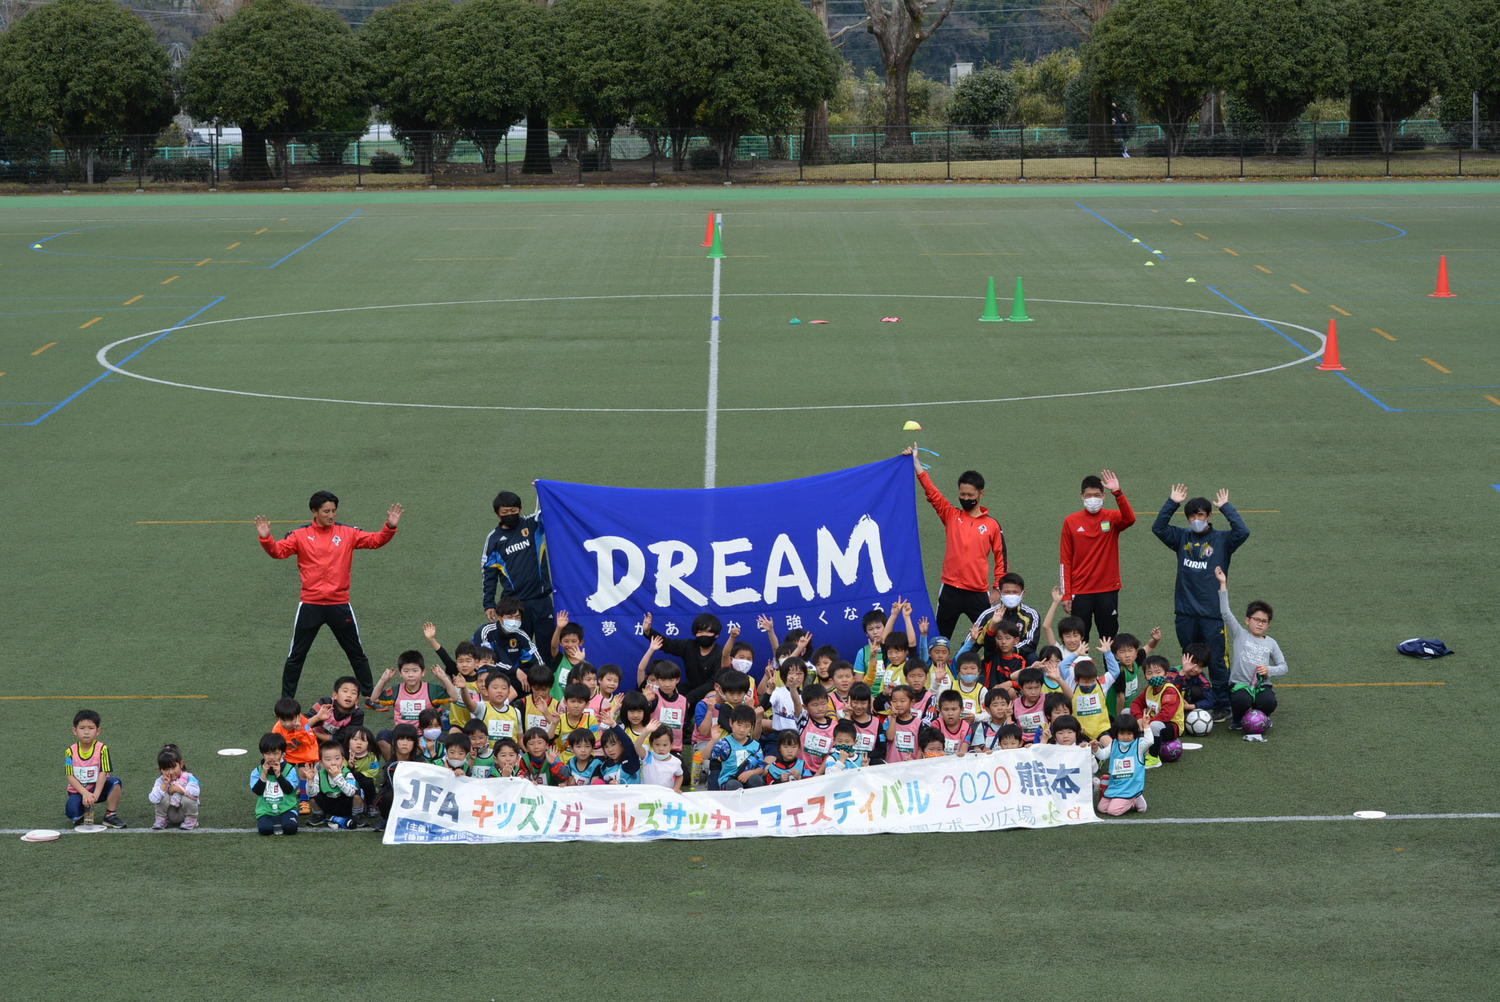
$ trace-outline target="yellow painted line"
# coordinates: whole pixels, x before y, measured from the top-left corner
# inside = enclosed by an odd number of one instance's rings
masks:
[[[266,233],[270,230],[267,228],[263,228],[256,231],[251,235],[261,235]]]
[[[1175,219],[1168,219],[1174,225],[1182,226],[1183,224],[1179,220]]]
[[[1301,688],[1346,687],[1397,687],[1420,686],[1446,686],[1446,681],[1411,681],[1409,682],[1373,682],[1351,683],[1281,683],[1275,684],[1275,688],[1297,687]]]
[[[240,241],[236,241],[227,246],[224,250],[232,250],[242,245]]]
[[[1500,406],[1500,398],[1498,398],[1492,394],[1485,394],[1485,399],[1486,399],[1497,406]]]
[[[7,374],[3,371],[0,371],[0,376],[3,376]]]
[[[417,262],[483,262],[513,260],[513,257],[444,257],[442,258],[418,258],[413,260]]]
[[[1393,336],[1379,328],[1371,328],[1372,332],[1376,333],[1389,341],[1394,342],[1398,340],[1395,336]]]
[[[1431,359],[1422,356],[1421,360],[1444,374],[1452,374],[1452,370],[1451,370]]]
[[[121,305],[127,306],[131,305],[143,299],[144,295],[137,295],[127,300]]]
[[[163,281],[159,284],[166,285],[170,284],[181,277],[178,275],[174,275]]]
[[[209,263],[214,259],[211,258],[206,258],[193,265],[196,267],[201,267]]]
[[[22,695],[0,696],[0,700],[7,701],[78,701],[85,702],[105,700],[198,700],[210,698],[205,694],[189,694],[187,695],[130,695],[46,696]]]
[[[1019,256],[1021,252],[1008,252],[989,251],[985,252],[924,252],[919,256]],[[766,255],[752,255],[763,257]],[[733,256],[744,256],[742,255],[730,255]]]
[[[1231,249],[1226,247],[1224,251],[1232,256],[1239,256],[1239,253]]]
[[[79,326],[79,330],[87,329],[102,321],[102,316],[97,316]]]
[[[1329,304],[1330,309],[1346,317],[1352,316],[1352,314],[1345,310],[1333,304]]]
[[[255,524],[254,520],[199,520],[197,521],[138,521],[133,524],[139,525],[251,525]],[[272,524],[298,524],[305,523],[307,519],[292,519],[288,520],[267,520]]]
[[[738,259],[755,258],[766,258],[770,255],[756,254],[730,254],[725,257]],[[664,255],[664,259],[687,259],[702,258],[704,255]],[[989,252],[985,252],[985,256],[988,256]],[[959,255],[949,255],[952,256],[961,256]]]
[[[277,221],[281,222],[285,222],[289,221],[289,217],[282,217]]]
[[[1306,289],[1295,283],[1289,283],[1290,287],[1298,291],[1303,294],[1310,294]]]
[[[29,353],[33,356],[37,356],[41,354],[57,344],[59,342],[51,342]]]
[[[1266,274],[1273,274],[1272,270],[1262,265],[1258,264],[1254,266],[1257,270],[1261,271]]]
[[[1209,238],[1207,235],[1200,232],[1194,231],[1194,235],[1204,240],[1208,240]]]

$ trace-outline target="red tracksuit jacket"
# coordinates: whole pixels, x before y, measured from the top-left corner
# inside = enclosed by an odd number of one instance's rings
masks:
[[[325,529],[312,524],[297,528],[279,540],[259,537],[260,546],[273,558],[282,559],[295,555],[301,580],[301,601],[310,604],[333,605],[348,603],[354,549],[364,548],[375,549],[386,545],[396,534],[397,528],[385,525],[377,532],[368,532],[349,525],[335,523]]]
[[[1066,517],[1062,527],[1060,542],[1061,586],[1068,600],[1079,594],[1094,594],[1120,590],[1122,584],[1119,566],[1119,549],[1118,534],[1134,524],[1137,518],[1123,492],[1115,491],[1114,496],[1120,506],[1118,510],[1104,509],[1092,515],[1082,509]]]
[[[1002,527],[986,507],[978,506],[971,512],[966,512],[949,502],[935,485],[925,470],[918,475],[928,499],[944,526],[947,537],[941,577],[942,583],[970,591],[984,592],[998,585],[999,578],[1007,572],[1006,552]],[[993,553],[995,566],[993,576],[988,573],[989,556]]]

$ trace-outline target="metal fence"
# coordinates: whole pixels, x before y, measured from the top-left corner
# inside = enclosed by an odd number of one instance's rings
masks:
[[[549,132],[545,152],[504,131],[417,133],[375,143],[346,135],[274,136],[250,143],[163,147],[151,137],[97,138],[39,145],[0,138],[0,190],[364,189],[399,187],[567,186],[872,181],[1141,180],[1219,178],[1424,177],[1500,176],[1500,122],[1481,123],[1476,134],[1468,122],[1411,121],[1396,125],[1348,122],[1233,125],[1210,132],[1195,125],[1174,129],[1155,124],[1045,128],[953,127],[939,130],[835,129],[815,143],[802,134],[728,135],[698,132],[688,136],[623,128],[603,137],[585,129]]]

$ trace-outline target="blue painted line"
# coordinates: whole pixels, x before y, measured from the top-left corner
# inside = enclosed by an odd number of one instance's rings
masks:
[[[1268,321],[1226,296],[1214,286],[1207,286],[1208,290],[1246,315],[1279,334],[1286,340],[1306,353],[1310,353],[1312,349],[1304,346]],[[1335,373],[1358,392],[1387,412],[1402,412],[1404,409],[1391,407],[1362,387],[1342,372]]]
[[[70,404],[95,386],[115,375],[110,370],[106,370],[32,421],[13,423],[6,425],[28,427],[38,425]],[[219,296],[169,328],[147,341],[120,360],[119,364],[124,364],[173,332],[189,323],[226,299],[224,296]]]
[[[1492,484],[1492,486],[1495,490],[1500,491],[1500,484]]]
[[[1102,215],[1087,207],[1082,202],[1075,202],[1075,206],[1104,223],[1128,239],[1134,241],[1139,240],[1134,235],[1126,231]],[[1156,250],[1143,242],[1139,244],[1154,256],[1166,256],[1163,254],[1157,255]]]
[[[269,269],[273,269],[324,238],[345,225],[362,215],[362,210],[357,210],[352,214],[305,243],[301,246],[266,267]]]
[[[1255,320],[1263,326],[1278,334],[1295,347],[1305,353],[1310,353],[1314,350],[1302,344],[1275,325],[1251,311],[1224,294],[1215,286],[1206,286],[1208,290],[1236,309]]]

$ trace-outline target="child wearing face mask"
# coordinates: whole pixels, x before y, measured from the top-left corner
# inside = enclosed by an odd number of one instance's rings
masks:
[[[956,692],[961,700],[963,718],[972,723],[983,710],[986,700],[987,689],[981,680],[982,668],[978,652],[970,651],[959,657],[957,668],[957,678],[951,691]]]
[[[1041,618],[1036,609],[1024,603],[1025,580],[1019,573],[1008,572],[998,580],[998,601],[981,615],[974,625],[986,630],[993,624],[1006,619],[1015,621],[1021,632],[1016,650],[1029,661],[1034,659]],[[966,643],[959,653],[969,648],[973,643]]]
[[[1151,756],[1155,757],[1160,744],[1172,740],[1181,734],[1186,710],[1180,692],[1167,678],[1168,659],[1157,654],[1147,657],[1144,663],[1146,687],[1131,705],[1130,717],[1139,722]]]
[[[700,613],[691,623],[691,637],[672,637],[659,633],[652,628],[654,618],[649,611],[642,618],[642,634],[649,644],[660,638],[660,651],[677,658],[682,662],[684,671],[683,687],[689,704],[696,704],[711,690],[723,659],[723,649],[718,638],[723,628],[718,617],[710,613]]]

